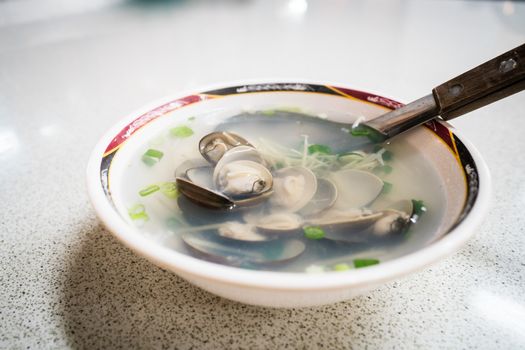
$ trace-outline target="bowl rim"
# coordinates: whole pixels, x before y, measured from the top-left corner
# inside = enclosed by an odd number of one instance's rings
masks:
[[[286,291],[303,290],[321,290],[338,289],[344,287],[363,288],[382,283],[420,270],[458,250],[475,232],[475,228],[480,225],[490,205],[491,189],[491,180],[487,165],[476,148],[458,131],[447,123],[447,127],[463,144],[471,156],[477,168],[480,184],[476,199],[472,208],[463,220],[443,237],[414,252],[374,266],[370,266],[365,269],[352,269],[341,272],[329,272],[316,274],[249,270],[217,264],[198,259],[162,246],[150,239],[133,231],[131,227],[122,220],[106,197],[100,182],[100,165],[107,146],[116,134],[138,116],[175,99],[221,88],[252,84],[288,83],[324,85],[342,87],[383,97],[384,95],[366,90],[353,89],[344,83],[321,82],[301,79],[252,79],[214,84],[169,95],[132,112],[111,127],[99,140],[91,153],[87,167],[87,185],[89,197],[97,215],[108,230],[119,240],[134,252],[163,268],[174,272],[186,278],[193,277],[230,285]]]

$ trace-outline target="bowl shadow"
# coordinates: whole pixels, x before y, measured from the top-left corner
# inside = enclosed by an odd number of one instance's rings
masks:
[[[374,305],[370,296],[357,297],[355,306],[347,302],[321,307],[298,309],[274,309],[246,305],[224,299],[197,288],[170,272],[161,269],[135,254],[121,244],[98,223],[84,225],[79,231],[79,242],[72,246],[68,264],[64,271],[62,298],[60,302],[63,322],[62,326],[70,345],[75,348],[102,349],[170,348],[185,349],[193,348],[210,349],[239,347],[246,348],[282,348],[292,344],[296,347],[307,348],[324,345],[329,348],[345,348],[350,346],[353,338],[363,331],[360,321],[364,316],[367,304]]]

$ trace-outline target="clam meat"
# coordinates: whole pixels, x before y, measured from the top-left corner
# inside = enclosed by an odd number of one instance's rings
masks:
[[[273,189],[274,193],[270,199],[270,203],[288,212],[297,212],[308,204],[314,196],[317,190],[317,179],[314,173],[306,167],[289,167],[278,170],[276,173],[275,171]]]
[[[231,221],[225,223],[218,228],[218,232],[220,236],[228,238],[235,240],[255,242],[268,240],[267,236],[257,233],[254,225],[237,222]]]
[[[272,176],[268,169],[258,163],[251,161],[240,160],[225,164],[219,168],[217,166],[213,176],[216,189],[225,195],[234,199],[241,198],[246,198],[252,196],[261,194],[268,191],[272,188]]]
[[[298,215],[293,213],[283,212],[281,213],[275,213],[264,216],[257,221],[255,225],[258,231],[271,234],[286,234],[295,232],[299,231],[302,227],[303,222],[302,217]]]

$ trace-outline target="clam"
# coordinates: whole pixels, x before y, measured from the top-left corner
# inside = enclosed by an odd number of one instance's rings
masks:
[[[313,197],[309,203],[299,211],[301,215],[308,216],[314,215],[320,213],[334,205],[338,195],[338,191],[337,188],[333,182],[327,179],[321,178],[317,178],[317,189]]]
[[[361,208],[371,203],[381,192],[383,188],[383,181],[378,177],[368,172],[358,170],[346,169],[335,172],[329,176],[330,178],[336,186],[338,191],[338,196],[334,206],[336,208]]]
[[[235,199],[244,199],[262,194],[271,190],[273,181],[272,176],[268,169],[260,164],[253,161],[245,160],[238,160],[217,166],[214,171],[213,176],[213,181],[216,189],[228,197]]]
[[[224,166],[235,161],[243,160],[246,161],[252,161],[261,165],[265,165],[264,160],[256,149],[250,146],[243,145],[231,149],[224,153],[224,154],[215,166],[215,171],[218,172]],[[214,171],[214,181],[216,181],[216,175]]]
[[[389,205],[387,210],[391,210],[405,213],[410,216],[412,216],[414,209],[413,203],[412,200],[401,200],[396,202]]]
[[[230,209],[237,207],[244,207],[256,205],[267,199],[271,194],[273,179],[269,170],[263,165],[264,161],[260,155],[252,146],[240,145],[225,152],[214,168],[208,164],[204,166],[198,161],[186,161],[176,170],[176,180],[182,194],[196,203],[209,208]]]
[[[195,168],[208,167],[210,166],[208,162],[207,162],[203,159],[190,159],[192,160],[187,160],[183,162],[176,168],[175,173],[175,177],[186,177],[186,172],[187,174],[188,169]]]
[[[241,242],[233,245],[231,241],[225,242],[222,241],[212,234],[206,233],[200,233],[198,234],[190,233],[181,235],[183,241],[193,252],[210,260],[235,265],[240,265],[244,263],[267,264],[284,263],[295,258],[304,252],[305,248],[305,244],[299,240],[294,239],[281,241],[283,240],[265,242],[249,243]]]
[[[348,209],[344,210],[340,209],[332,209],[319,217],[309,220],[308,225],[317,226],[328,229],[331,231],[344,229],[346,233],[349,233],[365,229],[376,222],[380,218],[383,216],[383,212],[375,212],[365,209]]]
[[[192,167],[200,162],[197,161],[187,161],[177,168],[176,175],[176,181],[179,191],[188,198],[197,203],[206,207],[214,208],[227,209],[233,208],[234,204],[232,200],[218,191],[215,191],[212,179],[212,173],[213,169],[209,165]]]
[[[257,242],[269,240],[269,237],[261,234],[257,233],[254,225],[232,221],[223,224],[218,228],[218,232],[220,236],[231,239],[240,241]]]
[[[274,175],[273,188],[274,193],[270,199],[270,202],[274,205],[288,212],[297,212],[308,204],[312,199],[317,191],[317,179],[312,171],[304,167],[289,167],[278,170]]]
[[[223,221],[221,222],[194,226],[180,227],[173,232],[179,235],[186,234],[184,235],[192,234],[201,235],[216,231],[220,237],[239,242],[259,242],[268,241],[274,239],[273,237],[259,233],[254,225],[249,223],[244,223],[237,221]]]
[[[200,167],[194,167],[187,169],[183,176],[193,183],[197,185],[211,190],[214,189],[213,178],[213,168],[209,166],[202,166]]]
[[[302,227],[303,220],[299,215],[291,213],[284,212],[282,213],[274,213],[263,217],[258,220],[255,225],[258,231],[263,232],[269,234],[287,234],[299,231]]]
[[[382,212],[373,212],[367,209],[348,209],[344,210],[332,208],[321,216],[309,221],[308,225],[321,227],[325,232],[325,238],[336,241],[356,243],[363,242],[363,236],[358,233],[365,232],[378,220],[383,216]]]
[[[207,207],[217,209],[230,209],[234,208],[235,204],[231,199],[224,195],[220,193],[204,187],[199,186],[195,184],[189,180],[181,177],[177,177],[176,180],[177,186],[180,192],[189,199],[198,204]]]
[[[413,214],[413,204],[411,200],[402,200],[390,205],[389,208],[383,211],[383,216],[374,223],[371,232],[377,236],[384,236],[388,234],[394,234],[403,232],[411,224],[411,217]]]
[[[216,164],[228,150],[232,149],[232,148],[244,145],[247,146],[251,146],[249,142],[240,136],[231,132],[221,131],[219,132],[214,132],[207,135],[202,138],[199,143],[199,150],[202,156],[209,162],[213,164]]]
[[[389,205],[387,209],[377,211],[373,211],[368,209],[348,209],[344,210],[336,208],[332,208],[323,215],[310,220],[307,225],[318,226],[326,230],[327,238],[342,241],[354,241],[353,234],[361,232],[369,232],[376,236],[384,236],[390,234],[396,234],[402,232],[408,227],[413,210],[413,205],[411,200],[402,200]]]

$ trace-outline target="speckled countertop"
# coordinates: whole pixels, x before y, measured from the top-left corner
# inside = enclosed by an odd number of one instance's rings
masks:
[[[85,185],[85,167],[91,149],[105,130],[125,114],[161,96],[205,84],[236,79],[276,77],[335,81],[407,101],[428,93],[433,86],[478,63],[525,42],[525,3],[454,1],[214,1],[111,1],[5,0],[0,4],[0,348],[18,349],[63,348],[172,348],[185,349],[254,348],[483,349],[516,349],[525,347],[525,137],[525,93],[517,95],[452,122],[477,146],[486,159],[493,176],[494,198],[492,209],[475,236],[460,252],[428,269],[349,301],[319,308],[283,310],[246,306],[213,296],[134,255],[103,229],[88,201]]]

